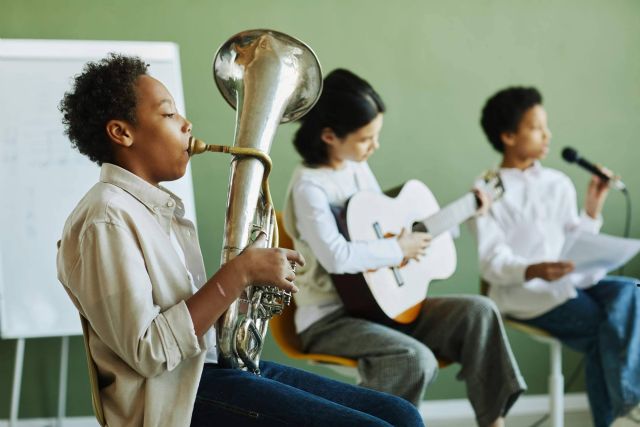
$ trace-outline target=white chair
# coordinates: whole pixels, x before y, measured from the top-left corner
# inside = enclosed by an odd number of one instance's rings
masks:
[[[547,332],[541,329],[511,319],[503,318],[504,324],[529,336],[533,339],[541,343],[549,345],[550,365],[550,371],[548,381],[549,406],[550,424],[551,427],[564,427],[564,379],[562,369],[562,345],[560,341]],[[480,286],[481,294],[487,297],[489,292],[489,284],[482,279]]]
[[[553,427],[564,427],[564,379],[562,369],[562,345],[560,341],[545,331],[510,319],[505,319],[505,324],[528,335],[533,339],[544,344],[549,345],[550,365],[550,371],[548,381],[549,404],[550,424]]]

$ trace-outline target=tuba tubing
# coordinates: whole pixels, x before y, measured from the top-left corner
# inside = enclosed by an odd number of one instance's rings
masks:
[[[295,120],[311,109],[319,97],[322,86],[322,75],[319,63],[313,51],[302,42],[285,34],[270,30],[250,30],[236,34],[221,46],[214,59],[213,69],[214,79],[220,91],[229,104],[236,109],[236,128],[233,147],[210,146],[194,138],[190,142],[189,153],[193,155],[208,151],[225,151],[236,155],[231,163],[221,262],[221,266],[238,255],[251,241],[257,230],[264,231],[268,237],[268,244],[272,245],[275,226],[274,210],[265,184],[270,162],[265,164],[278,124]],[[216,324],[219,364],[224,367],[244,369],[259,374],[259,359],[270,316],[280,313],[290,297],[274,286],[248,286],[245,292],[246,296],[232,303]]]

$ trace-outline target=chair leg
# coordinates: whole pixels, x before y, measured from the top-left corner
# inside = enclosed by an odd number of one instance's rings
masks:
[[[562,347],[560,341],[554,340],[549,342],[550,348],[550,367],[549,386],[551,427],[564,427],[564,380],[562,370]]]

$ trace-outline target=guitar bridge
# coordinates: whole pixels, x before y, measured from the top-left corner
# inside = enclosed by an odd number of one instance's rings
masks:
[[[392,266],[394,267],[390,267],[392,271],[395,281],[398,286],[399,287],[405,284],[402,276],[398,268],[399,267]],[[380,226],[378,222],[374,222],[373,225],[374,231],[378,239],[383,239],[384,237]]]

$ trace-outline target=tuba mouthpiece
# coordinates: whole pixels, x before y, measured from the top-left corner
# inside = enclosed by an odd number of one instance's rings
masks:
[[[187,150],[188,153],[190,157],[196,154],[200,154],[206,151],[207,151],[207,144],[203,141],[192,136],[191,136],[189,140],[189,144]]]

